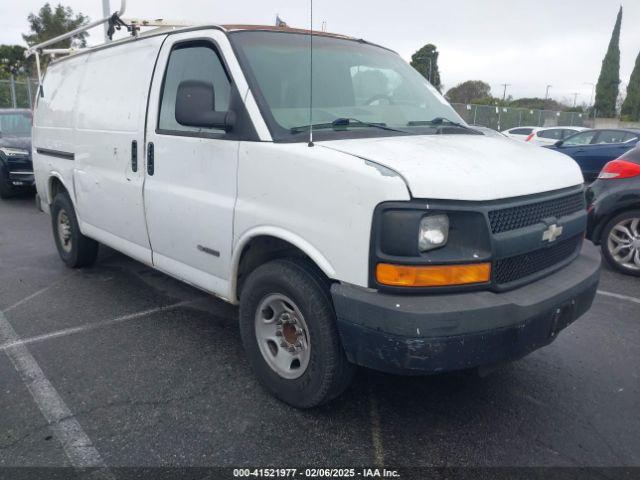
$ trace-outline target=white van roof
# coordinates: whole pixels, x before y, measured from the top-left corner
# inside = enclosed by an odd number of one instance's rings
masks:
[[[305,29],[288,27],[282,27],[263,25],[237,24],[182,24],[177,27],[175,23],[167,22],[167,24],[142,32],[135,36],[130,36],[117,40],[80,49],[69,49],[66,55],[55,59],[50,63],[57,63],[66,59],[101,49],[108,48],[142,39],[160,35],[172,34],[190,31],[208,29],[217,29],[225,32],[248,31],[265,31],[287,33],[295,33],[310,34],[311,30]],[[351,36],[321,31],[314,30],[312,35],[317,36],[336,38],[371,43]],[[161,23],[163,20],[156,20],[155,22]],[[144,24],[141,23],[142,26],[149,26]]]

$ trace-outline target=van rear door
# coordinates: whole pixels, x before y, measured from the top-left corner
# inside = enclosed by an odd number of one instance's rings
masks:
[[[74,147],[74,179],[77,208],[82,230],[84,234],[146,263],[151,265],[151,254],[145,222],[142,188],[144,180],[144,168],[143,157],[145,119],[148,95],[154,67],[164,36],[157,36],[90,52],[83,67],[82,79],[77,95]]]
[[[226,111],[229,107],[233,87],[230,73],[223,59],[226,54],[235,60],[226,36],[218,30],[201,30],[172,35],[168,37],[161,50],[152,87],[147,121],[146,172],[144,191],[147,224],[155,266],[183,280],[223,297],[227,297],[231,256],[233,215],[236,193],[236,181],[239,141],[221,129],[189,127],[179,124],[174,116],[178,85],[185,80],[195,80],[213,84],[215,111]]]

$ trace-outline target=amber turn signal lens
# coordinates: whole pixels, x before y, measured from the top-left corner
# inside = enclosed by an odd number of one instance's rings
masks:
[[[376,270],[376,280],[383,285],[403,287],[429,287],[462,285],[489,282],[491,273],[491,263],[477,263],[475,264],[451,265],[423,266],[412,266],[385,264],[378,264]]]

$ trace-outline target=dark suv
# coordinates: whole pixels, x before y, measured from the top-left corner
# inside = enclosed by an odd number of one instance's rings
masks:
[[[34,190],[34,178],[31,154],[31,136],[32,114],[29,109],[0,109],[0,198],[8,198],[21,190]]]

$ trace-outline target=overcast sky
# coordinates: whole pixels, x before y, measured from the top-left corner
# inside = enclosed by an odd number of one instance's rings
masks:
[[[596,82],[620,3],[615,0],[404,0],[314,0],[314,27],[320,29],[321,21],[327,21],[328,31],[346,34],[376,42],[396,50],[407,60],[416,49],[427,43],[435,43],[440,53],[439,63],[442,80],[447,89],[467,79],[485,80],[490,84],[495,96],[502,96],[502,83],[510,83],[507,92],[515,97],[530,96],[544,97],[546,85],[551,84],[550,96],[560,101],[573,102],[573,92],[579,92],[578,103],[588,103],[592,88],[583,82]],[[248,23],[273,24],[277,13],[291,26],[309,27],[309,0],[129,0],[126,17],[163,18],[218,23]],[[27,31],[27,15],[39,9],[44,0],[0,0],[0,43],[23,43],[20,34]],[[640,0],[625,4],[621,40],[621,76],[623,84],[627,83],[640,47]],[[101,18],[102,0],[64,0],[64,4],[95,19]],[[102,29],[95,29],[89,43],[101,42]],[[112,12],[119,8],[120,0],[110,0]]]

